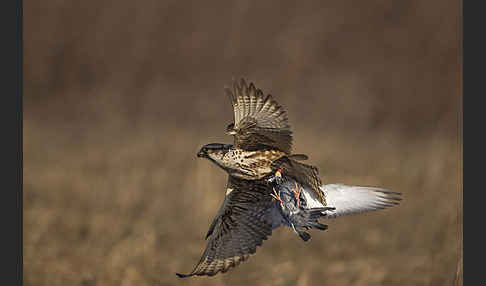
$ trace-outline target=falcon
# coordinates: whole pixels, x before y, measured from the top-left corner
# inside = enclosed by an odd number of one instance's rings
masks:
[[[239,84],[234,82],[233,89],[227,89],[234,110],[234,122],[227,127],[227,134],[234,135],[234,144],[211,143],[203,146],[197,154],[197,157],[208,159],[228,173],[228,177],[224,200],[210,226],[205,238],[208,242],[201,258],[192,271],[187,274],[175,273],[181,278],[196,276],[211,276],[225,272],[245,261],[256,252],[256,248],[271,236],[273,230],[281,226],[289,227],[304,241],[308,241],[311,237],[305,230],[313,229],[326,230],[328,226],[318,222],[319,218],[331,218],[387,208],[398,204],[401,199],[399,193],[373,187],[350,186],[341,184],[322,184],[316,167],[298,162],[309,158],[304,154],[292,154],[292,134],[285,111],[273,99],[270,95],[265,96],[252,82],[248,85],[242,79]]]
[[[266,95],[252,83],[248,84],[242,78],[240,82],[234,81],[232,88],[225,87],[226,94],[229,98],[233,108],[234,122],[227,126],[226,133],[234,136],[234,143],[229,153],[222,159],[223,167],[230,175],[244,179],[253,180],[262,178],[277,171],[282,172],[313,191],[313,196],[319,199],[321,203],[325,204],[325,199],[318,187],[323,184],[318,175],[318,169],[314,166],[305,164],[299,161],[306,160],[307,156],[303,154],[292,154],[292,134],[286,112],[273,98],[270,94]]]

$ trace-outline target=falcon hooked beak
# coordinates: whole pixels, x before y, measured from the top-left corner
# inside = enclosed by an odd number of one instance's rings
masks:
[[[213,155],[221,154],[221,155],[227,152],[227,151],[233,146],[229,144],[211,143],[213,144],[208,144],[203,146],[197,154],[197,157],[209,158]]]
[[[197,154],[198,159],[199,158],[201,157],[205,157],[207,156],[207,152],[205,150],[201,149]]]
[[[236,131],[234,128],[234,123],[232,123],[228,125],[226,129],[226,134],[231,135],[236,135],[237,132]]]

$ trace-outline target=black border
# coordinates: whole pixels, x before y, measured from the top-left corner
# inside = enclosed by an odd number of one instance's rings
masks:
[[[482,198],[485,192],[484,168],[485,160],[484,152],[486,144],[484,137],[485,129],[485,105],[482,99],[485,97],[484,81],[485,53],[486,47],[483,36],[484,18],[484,11],[477,2],[473,1],[466,2],[466,6],[462,0],[462,79],[462,88],[463,126],[462,139],[463,155],[462,159],[463,167],[463,257],[464,272],[463,279],[464,285],[482,284],[484,277],[484,244],[486,237],[483,229],[485,216],[483,211],[486,207]]]
[[[5,0],[0,2],[1,19],[2,51],[1,67],[3,71],[2,78],[2,93],[0,97],[0,125],[4,133],[1,140],[3,144],[1,160],[3,166],[1,195],[2,209],[1,221],[4,227],[1,237],[3,238],[2,247],[2,259],[6,260],[2,267],[1,285],[23,285],[22,272],[23,265],[22,252],[22,197],[22,165],[23,161],[22,152],[22,119],[23,101],[22,97],[23,87],[23,40],[22,25],[23,5],[22,0]]]

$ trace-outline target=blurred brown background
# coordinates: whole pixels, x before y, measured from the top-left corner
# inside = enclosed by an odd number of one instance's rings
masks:
[[[462,215],[461,60],[461,1],[452,1],[254,1],[58,1],[24,1],[24,285],[454,285],[461,284]],[[328,232],[312,231],[313,239],[305,244],[289,229],[277,229],[251,259],[227,273],[210,278],[176,279],[175,272],[188,272],[196,264],[206,244],[203,237],[223,198],[226,175],[210,162],[195,158],[201,144],[232,141],[223,131],[232,120],[231,107],[222,87],[242,75],[276,98],[287,110],[295,135],[295,152],[309,154],[310,162],[318,166],[324,182],[379,186],[404,193],[402,205],[383,211],[328,221]]]

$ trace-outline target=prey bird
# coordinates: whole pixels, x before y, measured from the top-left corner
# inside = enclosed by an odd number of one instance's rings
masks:
[[[317,168],[300,162],[309,158],[302,154],[292,154],[292,135],[286,113],[270,95],[264,96],[262,91],[256,88],[252,82],[248,86],[243,79],[239,83],[233,82],[233,88],[225,89],[232,102],[234,114],[234,123],[229,124],[226,130],[227,134],[234,136],[234,144],[215,143],[204,145],[197,154],[197,157],[208,159],[228,173],[228,178],[224,200],[206,234],[207,246],[195,268],[188,274],[176,273],[178,277],[203,276],[210,276],[226,272],[249,258],[263,242],[272,234],[272,230],[282,226],[290,227],[303,241],[308,241],[311,237],[305,230],[313,229],[326,230],[328,226],[318,222],[318,218],[332,218],[386,208],[399,204],[401,193],[392,192],[379,188],[332,184],[322,185]]]

